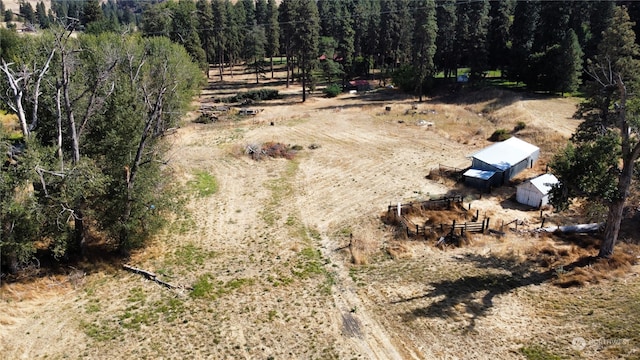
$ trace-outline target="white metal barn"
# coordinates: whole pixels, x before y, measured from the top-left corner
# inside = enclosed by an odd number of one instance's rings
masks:
[[[502,185],[522,171],[527,168],[533,167],[533,163],[537,160],[540,154],[540,149],[536,146],[515,137],[512,137],[504,141],[496,143],[472,155],[472,164],[471,168],[481,170],[494,171],[500,174],[493,180],[498,181],[492,185],[498,186]]]
[[[516,198],[517,202],[523,204],[538,208],[547,204],[549,199],[549,192],[553,184],[558,183],[558,179],[552,174],[545,174],[518,185],[516,193]]]

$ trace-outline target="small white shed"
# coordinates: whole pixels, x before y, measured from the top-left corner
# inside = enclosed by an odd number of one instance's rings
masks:
[[[545,174],[518,185],[516,193],[516,198],[517,202],[523,204],[538,208],[547,204],[549,200],[549,192],[554,184],[558,183],[558,179],[552,174]]]

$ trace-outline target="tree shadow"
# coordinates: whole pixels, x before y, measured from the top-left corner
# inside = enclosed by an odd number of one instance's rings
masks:
[[[32,283],[41,279],[52,277],[61,277],[67,281],[72,282],[78,278],[83,278],[85,275],[100,272],[105,272],[112,273],[121,268],[128,259],[124,256],[112,245],[101,242],[93,242],[89,241],[81,253],[72,253],[61,258],[55,258],[51,249],[38,249],[32,259],[28,261],[20,263],[17,273],[10,273],[4,266],[0,268],[0,276],[2,284],[25,284]]]
[[[467,332],[475,330],[477,320],[488,315],[494,306],[494,299],[499,296],[510,293],[516,289],[533,285],[539,285],[554,278],[557,270],[553,269],[545,270],[533,261],[526,261],[473,254],[468,254],[464,257],[456,260],[462,263],[472,263],[478,269],[492,269],[497,271],[488,271],[483,274],[462,277],[452,280],[447,279],[429,283],[432,290],[422,295],[392,302],[392,304],[407,303],[423,300],[434,302],[425,307],[418,307],[403,315],[404,321],[411,321],[420,318],[440,318],[444,319],[458,317],[461,310],[468,315]],[[565,266],[565,270],[589,265],[594,260],[590,258],[581,258]]]

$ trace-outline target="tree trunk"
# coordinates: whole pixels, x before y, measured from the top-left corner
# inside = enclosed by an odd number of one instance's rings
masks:
[[[273,56],[270,56],[270,65],[271,75],[271,79],[275,78],[274,77],[273,59]]]
[[[613,250],[618,237],[624,206],[624,199],[618,199],[609,205],[609,209],[607,219],[604,236],[599,252],[598,257],[605,258],[610,258],[613,254]]]
[[[220,52],[219,59],[219,71],[220,81],[223,81],[223,79],[224,63],[223,65],[224,57],[223,52]]]
[[[60,171],[64,173],[64,166],[63,143],[62,118],[61,95],[61,90],[60,86],[57,86],[56,93],[56,112],[57,112],[56,116],[57,136],[57,154],[59,159],[60,165]]]
[[[80,210],[76,210],[74,216],[74,226],[75,244],[77,248],[73,250],[79,251],[79,255],[84,255],[85,239],[85,229],[83,219],[83,214]]]
[[[22,133],[25,138],[29,138],[30,133],[26,118],[26,114],[22,104],[23,94],[24,96],[24,90],[19,83],[21,80],[16,78],[15,74],[9,68],[8,64],[3,59],[0,68],[5,74],[10,87],[13,93],[11,97],[14,103],[15,104],[7,104],[11,109],[15,111],[19,121]]]
[[[624,206],[628,197],[633,175],[633,170],[634,164],[637,158],[638,147],[632,150],[623,159],[623,167],[618,181],[617,190],[618,195],[609,206],[604,236],[598,256],[604,258],[610,258],[613,254],[614,247],[617,240],[623,215]]]
[[[289,88],[289,79],[290,61],[290,55],[289,50],[287,50],[286,55],[286,66],[285,64],[286,70],[286,88]]]
[[[68,122],[72,145],[72,160],[74,164],[77,164],[80,158],[79,149],[79,142],[72,103],[71,97],[69,92],[70,78],[66,54],[62,51],[62,85],[65,110],[67,114],[67,118]]]
[[[300,60],[301,60],[301,66],[302,66],[301,70],[302,74],[301,73],[302,81],[302,102],[305,102],[306,100],[306,71],[305,60],[303,56]]]
[[[259,59],[255,58],[255,70],[256,80],[256,84],[259,84],[259,67],[258,60]]]

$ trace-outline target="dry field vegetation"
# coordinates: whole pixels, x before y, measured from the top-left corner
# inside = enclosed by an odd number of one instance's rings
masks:
[[[486,196],[445,179],[426,179],[431,169],[441,164],[461,168],[470,165],[467,156],[489,144],[486,139],[498,128],[511,130],[521,121],[527,125],[516,135],[541,147],[543,157],[535,168],[520,176],[517,181],[542,172],[553,151],[562,146],[577,124],[571,117],[577,100],[540,97],[498,90],[458,93],[422,102],[389,89],[328,99],[316,94],[301,104],[298,86],[287,88],[275,81],[266,85],[279,90],[284,98],[251,105],[265,110],[255,116],[230,115],[210,124],[194,123],[199,113],[194,110],[168,139],[172,144],[168,169],[191,197],[187,213],[173,221],[168,230],[128,260],[131,265],[154,272],[163,280],[186,288],[173,291],[120,268],[120,263],[101,261],[86,262],[18,282],[1,284],[0,293],[0,359],[68,358],[321,359],[481,359],[640,358],[640,281],[635,238],[625,233],[613,261],[595,261],[597,241],[587,236],[559,237],[527,231],[540,227],[540,211],[523,208],[512,201],[515,187],[505,187]],[[388,205],[453,193],[464,195],[464,204],[492,219],[492,229],[519,218],[518,231],[504,228],[505,236],[469,235],[463,247],[436,248],[433,240],[408,239],[382,220]],[[239,69],[222,83],[213,79],[193,106],[214,105],[213,100],[255,87],[252,75],[241,75]],[[299,149],[293,159],[267,158],[256,162],[242,153],[248,144],[282,143]],[[578,207],[573,213],[560,215],[545,210],[546,226],[570,223],[582,213]],[[419,120],[434,122],[433,126],[417,126]],[[452,214],[430,214],[449,220]]]

